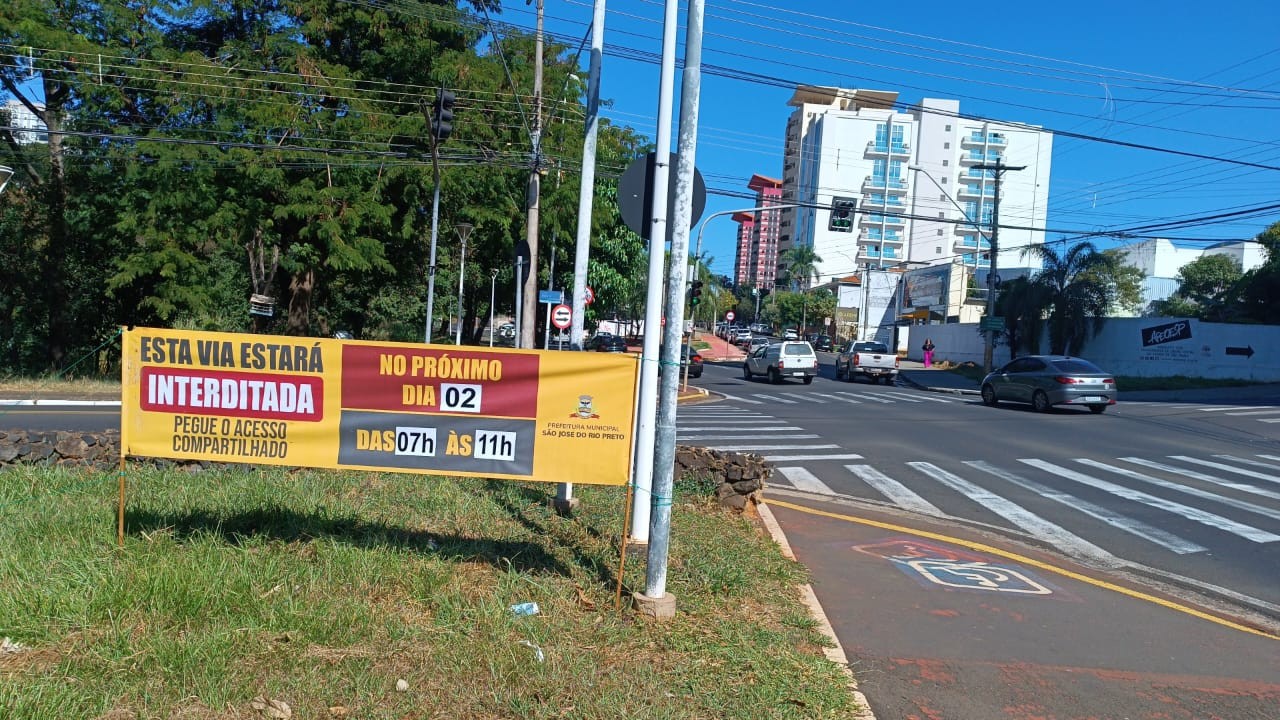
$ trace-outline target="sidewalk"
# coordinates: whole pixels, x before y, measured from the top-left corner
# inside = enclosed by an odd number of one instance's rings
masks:
[[[692,340],[706,342],[711,346],[706,349],[699,351],[706,362],[734,362],[741,361],[747,355],[744,351],[709,331],[698,331]]]
[[[924,368],[921,362],[904,358],[900,361],[899,374],[899,382],[920,389],[957,394],[976,395],[980,392],[979,383],[956,373],[937,368]]]

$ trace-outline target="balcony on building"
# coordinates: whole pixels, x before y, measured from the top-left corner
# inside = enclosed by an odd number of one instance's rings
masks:
[[[978,131],[973,131],[961,137],[961,142],[963,147],[990,146],[1003,147],[1007,146],[1008,142],[1007,137],[1000,133],[993,132],[985,133]]]
[[[859,223],[864,226],[876,226],[885,225],[893,227],[901,227],[905,225],[905,219],[899,215],[892,215],[876,212],[865,212],[859,215]],[[866,207],[866,202],[863,206]]]
[[[1001,160],[1001,156],[998,151],[990,150],[984,153],[981,149],[974,148],[962,154],[959,161],[962,165],[968,165],[990,163],[995,163]]]
[[[887,178],[884,176],[876,176],[870,175],[865,178],[862,188],[864,193],[876,191],[886,191],[896,193],[905,193],[907,189],[907,184],[905,180],[894,178]]]
[[[895,155],[910,156],[910,144],[905,142],[901,143],[882,143],[874,141],[868,141],[866,148],[866,156],[880,156]]]

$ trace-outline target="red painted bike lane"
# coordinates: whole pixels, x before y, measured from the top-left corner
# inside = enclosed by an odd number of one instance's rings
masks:
[[[859,686],[879,720],[1022,720],[1156,718],[1163,720],[1275,720],[1280,717],[1280,638],[1233,618],[1117,578],[1070,564],[1055,556],[982,533],[829,503],[772,497],[767,501],[799,561],[810,569],[813,588],[841,642]]]

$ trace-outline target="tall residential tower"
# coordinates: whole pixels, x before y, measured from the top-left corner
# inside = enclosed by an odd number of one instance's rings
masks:
[[[783,210],[779,234],[779,253],[797,244],[812,246],[822,261],[818,266],[819,282],[848,274],[863,266],[890,267],[909,261],[913,264],[960,263],[978,272],[989,265],[988,251],[995,197],[993,174],[974,166],[997,163],[1027,168],[1004,175],[1000,205],[999,264],[1002,268],[1028,267],[1033,261],[1023,256],[1022,247],[1043,242],[1053,135],[1032,126],[961,117],[957,100],[924,99],[916,106],[903,106],[896,92],[799,85],[789,104],[795,107],[786,127],[782,202],[800,204],[798,208]]]

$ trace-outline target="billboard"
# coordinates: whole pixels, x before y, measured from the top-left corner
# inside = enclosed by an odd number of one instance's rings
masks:
[[[123,330],[121,455],[327,468],[480,476],[505,479],[621,485],[629,481],[638,361],[633,355],[465,347],[135,328]]]

